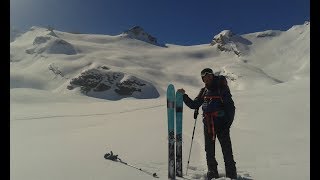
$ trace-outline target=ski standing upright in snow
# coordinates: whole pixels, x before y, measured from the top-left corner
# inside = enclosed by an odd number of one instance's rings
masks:
[[[174,179],[176,178],[175,165],[175,143],[174,122],[175,116],[174,118],[175,102],[175,89],[173,85],[171,84],[169,84],[167,90],[167,112],[168,120],[167,118],[168,124],[168,178],[170,179]]]
[[[175,92],[175,89],[173,85],[169,83],[167,90],[167,104],[168,126],[168,178],[171,179],[175,179],[177,175],[179,177],[183,177],[183,173],[182,168],[183,170],[182,161],[182,125],[183,99],[183,95],[179,92]]]
[[[182,168],[182,121],[183,103],[183,96],[180,92],[176,92],[176,104],[175,108],[176,112],[176,175],[179,177],[183,177]]]

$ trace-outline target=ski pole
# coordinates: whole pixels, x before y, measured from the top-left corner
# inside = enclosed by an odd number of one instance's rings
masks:
[[[119,158],[118,157],[119,162],[123,164],[136,169],[141,171],[154,177],[155,178],[159,178],[156,173],[152,173],[137,167],[127,163],[123,161]]]
[[[198,113],[198,109],[195,109],[194,115],[194,119],[195,119],[193,131],[191,144],[190,148],[188,161],[187,165],[186,174],[187,175],[189,165],[191,152],[193,142],[195,130],[196,124]]]
[[[143,169],[137,167],[121,160],[118,156],[119,155],[114,155],[112,151],[111,152],[104,155],[104,158],[110,160],[117,162],[119,162],[127,166],[134,168],[143,172],[154,177],[155,178],[159,178],[157,174],[156,173],[152,173]]]

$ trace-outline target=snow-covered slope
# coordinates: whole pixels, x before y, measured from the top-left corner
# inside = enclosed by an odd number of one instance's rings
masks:
[[[157,45],[150,34],[140,30],[135,36],[129,32],[113,36],[92,34],[75,34],[38,27],[33,27],[10,43],[10,176],[11,180],[58,179],[82,180],[93,179],[130,179],[137,180],[150,179],[149,175],[116,162],[108,161],[103,158],[104,154],[111,151],[119,155],[122,160],[150,172],[156,172],[161,179],[167,179],[167,159],[166,88],[171,82],[177,88],[184,88],[189,96],[194,98],[203,84],[200,77],[200,71],[206,67],[211,67],[216,73],[226,75],[236,106],[235,120],[231,128],[231,136],[239,179],[252,179],[267,180],[271,179],[296,180],[310,179],[310,134],[310,22],[302,25],[296,25],[286,31],[270,30],[241,35],[225,30],[213,37],[208,37],[208,43],[213,38],[211,43],[192,46],[182,46],[173,44]],[[199,115],[187,179],[204,179],[206,168],[202,123]],[[183,119],[183,171],[185,171],[194,122],[193,111],[184,106]],[[218,144],[216,151],[220,175],[225,175],[221,150]]]
[[[94,71],[101,76],[105,76],[99,67],[107,67],[102,71],[106,71],[121,73],[122,77],[116,81],[115,86],[120,84],[128,78],[131,82],[136,81],[140,84],[149,84],[149,88],[143,90],[140,94],[149,94],[144,97],[156,98],[165,91],[166,84],[170,81],[176,81],[180,83],[188,83],[195,86],[200,85],[198,72],[205,67],[212,67],[216,72],[220,72],[228,77],[233,88],[241,90],[258,86],[270,85],[309,76],[309,67],[310,49],[309,45],[310,37],[310,26],[308,22],[303,25],[297,25],[285,32],[277,31],[268,31],[242,35],[236,35],[227,29],[215,36],[211,44],[192,46],[181,46],[169,44],[165,47],[154,45],[156,41],[149,41],[141,37],[149,37],[150,35],[137,26],[127,31],[125,37],[123,34],[115,36],[104,35],[74,34],[38,27],[34,27],[11,43],[11,87],[25,87],[70,93],[77,91],[84,92],[79,88],[70,88],[73,81],[85,72]],[[96,83],[90,85],[89,95],[112,99],[117,88],[110,88],[102,91],[102,95],[94,95],[93,89],[100,85],[104,78],[100,78]],[[133,92],[125,95],[136,97],[141,97],[145,95],[138,95]],[[29,80],[33,83],[23,83]],[[137,88],[132,86],[131,90]],[[137,36],[136,40],[133,35]]]

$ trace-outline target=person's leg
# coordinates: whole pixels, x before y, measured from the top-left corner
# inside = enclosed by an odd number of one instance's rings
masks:
[[[218,164],[215,157],[215,141],[212,140],[212,134],[209,134],[206,126],[204,126],[204,130],[205,144],[206,157],[208,170],[207,176],[209,180],[213,178],[218,178],[219,176],[217,166]]]
[[[236,165],[235,167],[236,162],[234,160],[233,154],[231,141],[230,136],[230,129],[225,129],[217,131],[217,136],[220,143],[224,159],[225,165],[226,177],[228,177],[232,179],[236,179],[237,178],[237,174]]]

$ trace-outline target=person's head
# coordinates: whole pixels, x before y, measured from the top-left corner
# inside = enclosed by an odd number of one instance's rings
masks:
[[[207,85],[211,83],[213,79],[214,75],[213,70],[209,68],[206,68],[202,70],[201,73],[201,77],[203,82]]]

